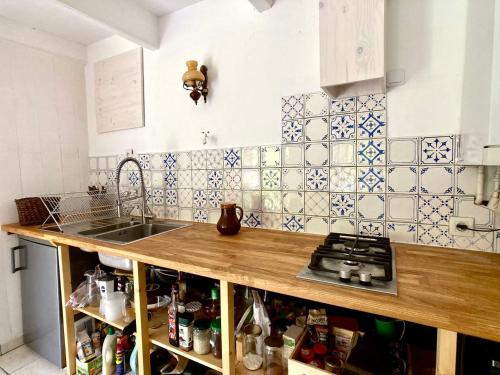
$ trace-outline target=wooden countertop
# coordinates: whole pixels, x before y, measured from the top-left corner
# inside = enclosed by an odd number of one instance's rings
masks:
[[[256,229],[243,228],[238,235],[229,237],[220,236],[213,224],[196,224],[126,245],[116,245],[69,235],[41,230],[36,227],[22,227],[16,224],[2,225],[2,231],[43,239],[53,242],[125,257],[145,263],[183,271],[325,303],[400,319],[492,340],[500,341],[500,254],[496,254],[398,243],[394,244],[396,255],[398,295],[394,296],[336,286],[327,285],[298,279],[296,275],[309,260],[310,254],[322,240],[323,236]]]

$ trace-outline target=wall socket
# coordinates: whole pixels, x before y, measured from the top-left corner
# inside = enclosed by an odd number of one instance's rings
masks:
[[[457,228],[458,223],[459,224],[463,224],[467,226],[469,228],[474,228],[474,218],[470,217],[457,217],[451,216],[449,222],[449,232],[450,236],[472,237],[474,236],[474,232],[470,230],[463,230],[463,231]]]

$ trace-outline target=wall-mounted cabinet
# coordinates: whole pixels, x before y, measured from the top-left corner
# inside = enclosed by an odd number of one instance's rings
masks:
[[[335,97],[367,94],[377,92],[386,92],[385,70],[385,0],[320,0],[319,5],[320,53],[320,84],[323,90]]]

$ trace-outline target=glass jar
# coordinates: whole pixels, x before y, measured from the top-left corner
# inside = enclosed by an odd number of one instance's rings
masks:
[[[178,321],[179,327],[179,346],[182,350],[186,351],[190,351],[193,347],[193,327],[194,315],[189,312],[184,312],[179,315]]]
[[[218,358],[222,358],[222,348],[221,325],[221,320],[220,318],[218,319],[214,319],[211,324],[211,343],[212,353],[214,357]]]
[[[247,324],[243,329],[243,363],[246,369],[253,371],[259,369],[262,365],[263,360],[262,355],[262,348],[259,348],[258,344],[260,335],[262,334],[262,330],[260,326],[255,324]]]
[[[264,375],[284,375],[283,356],[283,341],[282,337],[278,336],[270,336],[265,339],[264,344]]]
[[[199,319],[194,322],[193,335],[193,349],[195,353],[200,354],[208,354],[211,350],[211,346],[210,342],[211,338],[210,321],[207,319]]]

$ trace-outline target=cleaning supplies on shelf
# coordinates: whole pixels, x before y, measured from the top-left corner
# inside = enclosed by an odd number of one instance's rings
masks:
[[[121,337],[118,337],[117,339],[116,354],[116,358],[115,362],[116,366],[115,373],[117,375],[125,375],[125,354],[122,345]]]
[[[102,368],[102,375],[115,375],[115,357],[117,342],[117,336],[115,332],[113,327],[109,327],[108,332],[103,344],[102,349],[102,355],[103,359]]]

